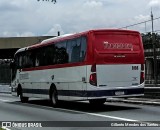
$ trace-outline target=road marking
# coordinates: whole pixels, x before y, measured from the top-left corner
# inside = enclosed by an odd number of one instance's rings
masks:
[[[99,114],[91,113],[87,113],[85,114],[92,115],[102,117],[114,119],[124,121],[129,121],[134,122],[138,122],[140,121],[136,120],[125,118],[112,116]]]
[[[6,127],[1,127],[6,130],[12,130]]]
[[[54,109],[61,110],[65,111],[72,112],[80,113],[89,115],[101,117],[113,119],[124,121],[128,121],[139,122],[139,120],[137,120],[125,118],[113,116],[100,114],[92,113],[85,112],[73,110],[71,110],[60,108],[52,108]]]
[[[119,120],[124,121],[139,122],[140,122],[142,121],[127,118],[120,117],[107,115],[92,113],[86,112],[74,110],[72,110],[61,108],[55,108],[48,106],[41,106],[39,107],[46,108],[50,108],[54,110],[58,110],[63,111],[71,112],[85,114],[95,116],[107,118]],[[37,106],[36,107],[40,105],[25,103],[22,104],[28,104],[33,106]]]
[[[73,110],[65,109],[61,108],[57,108],[49,107],[56,110],[59,110],[71,112],[80,113],[89,115],[101,117],[113,119],[124,121],[130,121],[135,122],[139,122],[139,120],[137,120],[126,118],[114,116],[99,114],[86,112]],[[8,100],[0,99],[0,101],[5,102],[11,102]],[[41,107],[45,108],[49,108],[47,107],[45,106],[41,106]],[[38,105],[32,104],[30,104],[36,106]],[[29,103],[25,103],[23,104],[27,104]]]

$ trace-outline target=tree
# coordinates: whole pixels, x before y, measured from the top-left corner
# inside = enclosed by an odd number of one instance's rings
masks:
[[[42,1],[49,1],[54,2],[54,4],[58,1],[55,0],[41,0]],[[39,0],[37,0],[37,1],[41,1]]]
[[[153,48],[152,39],[152,33],[150,32],[146,34],[140,34],[142,35],[142,39],[144,44],[144,48],[147,49]],[[154,43],[157,49],[157,46],[159,49],[160,45],[160,35],[158,33],[154,33],[155,37]]]

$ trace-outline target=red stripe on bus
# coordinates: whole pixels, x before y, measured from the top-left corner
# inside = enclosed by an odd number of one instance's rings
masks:
[[[41,66],[29,68],[23,68],[22,71],[29,71],[42,70],[51,69],[62,68],[73,67],[80,66],[89,65],[85,63],[69,63],[67,64],[61,64],[53,65]]]

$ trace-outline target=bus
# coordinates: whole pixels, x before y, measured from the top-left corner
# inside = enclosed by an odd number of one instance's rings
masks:
[[[122,97],[135,97],[144,95],[144,54],[143,45],[140,33],[136,31],[130,30],[108,29],[98,29],[96,30],[91,30],[79,33],[71,34],[52,38],[42,41],[41,43],[19,49],[15,54],[14,61],[11,66],[12,66],[12,81],[11,85],[12,89],[12,95],[20,97],[21,102],[27,102],[29,98],[35,97],[36,98],[42,98],[49,99],[54,107],[59,103],[60,100],[71,101],[79,101],[88,100],[92,104],[104,104],[107,98]]]

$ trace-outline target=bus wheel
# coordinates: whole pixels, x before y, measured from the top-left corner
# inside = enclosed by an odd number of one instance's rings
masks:
[[[106,99],[90,99],[89,102],[91,105],[103,105],[106,101]]]
[[[21,91],[20,98],[21,102],[24,103],[28,102],[29,97],[28,99],[28,97],[23,97],[23,93]]]
[[[51,89],[50,94],[50,98],[51,104],[53,107],[57,107],[58,103],[58,94],[56,89],[54,88],[56,87],[52,88]]]
[[[28,99],[28,97],[23,97],[23,94],[21,86],[19,84],[17,91],[17,96],[20,96],[20,101],[23,103],[28,102],[29,97]]]

